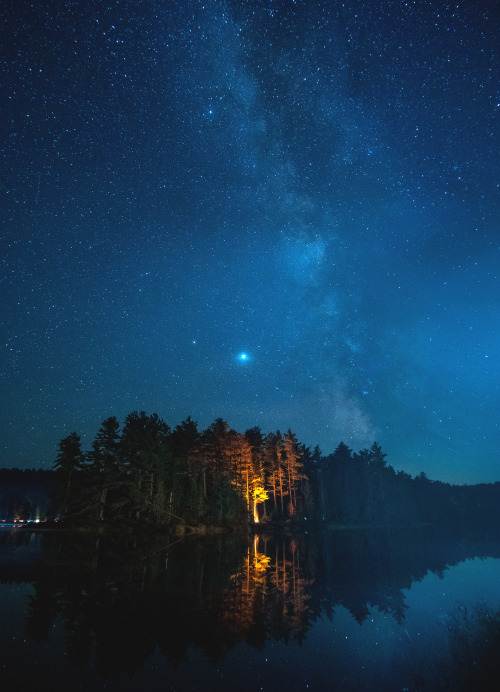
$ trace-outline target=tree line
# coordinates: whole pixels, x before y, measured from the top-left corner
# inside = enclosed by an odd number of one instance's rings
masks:
[[[311,448],[299,442],[291,430],[264,434],[258,426],[239,433],[220,417],[202,432],[191,416],[172,429],[157,415],[134,411],[127,416],[122,427],[114,416],[103,421],[88,451],[82,450],[80,437],[75,431],[60,441],[52,471],[0,470],[0,518],[58,517],[70,523],[118,522],[145,523],[163,526],[172,523],[223,525],[301,520],[366,525],[467,520],[500,521],[500,483],[460,486],[429,480],[423,472],[414,478],[404,471],[397,471],[387,463],[385,454],[375,441],[370,448],[354,452],[342,441],[331,455],[323,455],[319,447]],[[54,501],[49,511],[49,487]]]
[[[387,456],[376,442],[369,448],[355,453],[342,441],[331,455],[322,456],[318,448],[303,458],[304,470],[308,474],[310,486],[314,489],[314,514],[316,518],[328,521],[363,524],[368,526],[394,523],[477,521],[491,522],[500,520],[500,483],[468,485],[453,485],[444,482],[430,480],[424,472],[414,477],[402,470],[396,471],[386,460]]]
[[[175,521],[216,524],[300,517],[304,515],[308,497],[307,476],[302,472],[304,448],[291,431],[265,434],[255,426],[243,434],[233,430],[225,420],[218,418],[205,430],[200,432],[195,421],[189,417],[172,430],[158,415],[134,411],[127,416],[121,431],[116,417],[106,418],[100,427],[89,451],[82,451],[80,437],[74,432],[61,441],[54,466],[57,477],[57,494],[62,517],[69,521],[92,520],[133,520],[163,525]]]

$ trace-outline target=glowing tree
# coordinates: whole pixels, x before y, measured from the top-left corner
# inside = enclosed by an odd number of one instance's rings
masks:
[[[252,500],[253,518],[255,523],[258,523],[259,521],[258,505],[263,503],[269,499],[269,493],[264,486],[262,477],[255,477],[252,481]]]

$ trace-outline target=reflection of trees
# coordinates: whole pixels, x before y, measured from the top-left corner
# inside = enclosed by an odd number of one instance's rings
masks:
[[[257,646],[263,642],[266,632],[276,639],[289,640],[291,636],[302,639],[307,627],[307,588],[309,584],[304,577],[305,569],[301,561],[298,541],[283,538],[274,540],[267,536],[260,537],[256,535],[249,546],[242,569],[232,577],[232,584],[226,595],[223,605],[223,619],[240,640],[244,639]]]
[[[28,618],[26,624],[26,629],[27,633],[35,642],[40,643],[47,639],[50,627],[58,611],[58,607],[57,596],[51,583],[42,578],[37,584],[36,596],[29,596]]]
[[[246,555],[242,568],[231,577],[231,584],[225,594],[221,616],[222,622],[226,625],[228,632],[238,640],[247,632],[251,630],[255,622],[255,614],[265,595],[265,574],[268,567],[269,558],[257,550],[257,542],[255,538],[253,544],[249,542]]]
[[[157,647],[173,665],[182,661],[191,645],[198,646],[213,663],[221,659],[229,649],[242,642],[260,649],[268,639],[302,642],[317,617],[334,617],[337,606],[346,607],[360,624],[374,607],[402,622],[405,611],[404,590],[430,570],[437,573],[471,556],[499,556],[498,541],[476,541],[474,535],[443,535],[432,528],[414,533],[334,532],[311,536],[274,536],[263,534],[254,537],[216,536],[180,540],[166,549],[157,549],[153,543],[141,545],[133,538],[117,542],[105,536],[98,541],[85,535],[76,540],[74,535],[45,539],[45,551],[37,566],[18,563],[16,569],[0,565],[0,577],[5,581],[34,581],[35,593],[28,602],[27,634],[38,643],[50,637],[57,617],[64,623],[66,634],[66,655],[75,667],[94,666],[103,677],[115,678],[124,673],[132,676],[152,654]],[[12,550],[27,549],[27,534],[14,534]]]
[[[85,537],[80,541],[71,540],[57,555],[55,562],[41,571],[34,583],[35,595],[30,598],[26,630],[37,643],[50,636],[51,627],[57,616],[63,620],[66,633],[66,654],[75,667],[83,667],[93,661],[102,676],[115,678],[122,672],[133,674],[153,652],[156,645],[173,664],[182,660],[189,646],[197,644],[213,662],[221,659],[227,650],[244,641],[255,647],[262,647],[268,634],[277,639],[303,638],[308,626],[308,583],[300,540],[255,536],[248,544],[224,537],[180,541],[169,550],[141,556],[139,560],[127,562],[117,558],[131,556],[134,542],[120,546],[104,539],[96,542]]]
[[[300,540],[295,538],[287,540],[275,540],[273,568],[270,572],[269,602],[267,611],[271,616],[268,620],[269,632],[277,639],[283,639],[287,642],[291,635],[300,640],[304,637],[308,626],[308,602],[310,597],[307,590],[312,582],[304,577],[307,572],[301,558]]]
[[[385,613],[392,615],[400,623],[404,618],[405,603],[402,589],[411,584],[412,579],[405,576],[408,563],[398,563],[393,559],[394,542],[389,535],[373,532],[343,532],[331,533],[325,532],[317,549],[314,567],[317,572],[318,590],[321,594],[322,602],[313,604],[316,613],[321,614],[324,601],[328,602],[328,611],[332,617],[335,605],[341,605],[351,612],[360,625],[370,613],[370,609],[375,607]]]

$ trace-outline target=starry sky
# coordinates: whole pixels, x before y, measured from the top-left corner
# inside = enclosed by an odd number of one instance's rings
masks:
[[[219,415],[241,432],[258,424],[263,431],[292,429],[300,440],[329,454],[342,440],[356,451],[378,440],[395,468],[459,484],[500,480],[500,404],[499,53],[500,3],[490,0],[345,0],[31,0],[3,0],[1,7],[1,201],[2,209],[0,466],[51,468],[61,438],[76,430],[87,450],[102,420],[115,414],[121,422],[131,410],[157,411],[172,428],[190,414],[203,430]]]

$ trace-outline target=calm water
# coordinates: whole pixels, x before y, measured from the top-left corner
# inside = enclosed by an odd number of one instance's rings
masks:
[[[1,530],[0,535],[0,681],[3,689],[100,690],[292,690],[432,690],[447,662],[449,624],[479,603],[496,609],[500,604],[500,540],[483,529],[461,531],[429,528],[416,532],[321,532],[316,535],[278,536],[184,538],[166,548],[144,541],[101,541]]]

